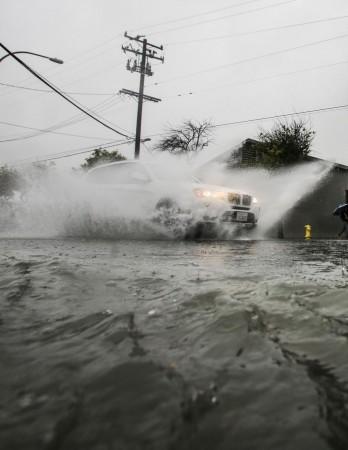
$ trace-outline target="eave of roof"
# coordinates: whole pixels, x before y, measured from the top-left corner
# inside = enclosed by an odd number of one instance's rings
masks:
[[[307,156],[306,160],[311,161],[320,161],[326,163],[332,164],[335,168],[338,168],[343,170],[348,171],[348,166],[343,164],[338,163],[334,161],[332,161],[314,156],[308,155],[310,156]]]

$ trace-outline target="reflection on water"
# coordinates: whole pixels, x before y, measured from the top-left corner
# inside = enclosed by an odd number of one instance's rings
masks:
[[[0,240],[1,254],[0,299],[0,447],[6,449],[160,449],[268,449],[344,449],[348,447],[348,313],[347,292],[348,280],[344,259],[348,245],[343,241],[294,242],[280,241],[181,242],[166,241],[158,242],[67,240]]]

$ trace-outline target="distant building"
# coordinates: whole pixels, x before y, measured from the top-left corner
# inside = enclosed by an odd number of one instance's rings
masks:
[[[338,233],[342,228],[343,224],[337,216],[333,216],[332,212],[338,204],[348,202],[348,166],[334,163],[327,176],[320,181],[314,190],[303,197],[282,219],[282,231],[285,238],[302,238],[304,234],[304,226],[309,223],[312,227],[312,238],[336,238]],[[306,161],[322,161],[324,164],[329,162],[313,157],[308,157]],[[277,234],[274,228],[273,236]]]
[[[260,161],[260,156],[256,149],[255,145],[258,141],[249,138],[243,141],[241,145],[231,152],[226,162],[229,167],[237,167],[235,166],[243,167],[257,165]]]

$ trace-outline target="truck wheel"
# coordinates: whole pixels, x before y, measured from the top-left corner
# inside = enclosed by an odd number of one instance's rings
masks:
[[[157,204],[156,205],[156,210],[164,209],[165,210],[169,210],[178,209],[178,206],[176,202],[170,198],[164,198],[160,200],[159,200]]]
[[[180,210],[176,202],[170,198],[164,198],[159,200],[155,207],[156,211],[156,220],[166,226],[174,226],[177,220],[177,216]]]

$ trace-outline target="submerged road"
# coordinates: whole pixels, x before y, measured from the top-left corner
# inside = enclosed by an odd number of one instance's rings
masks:
[[[153,450],[273,450],[348,449],[348,274],[344,258],[348,248],[347,241],[255,241],[205,242],[0,239],[0,448],[15,450],[65,449],[78,450]]]

